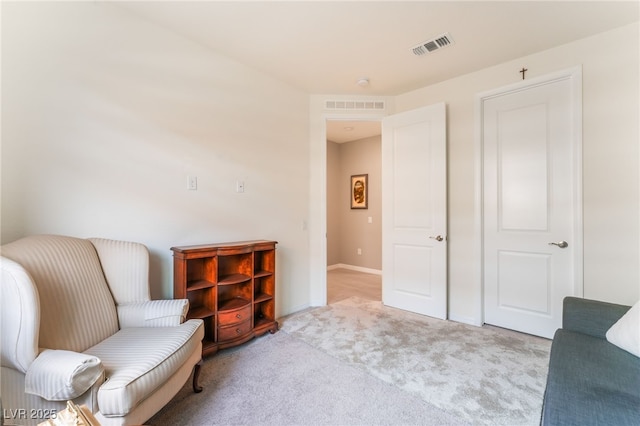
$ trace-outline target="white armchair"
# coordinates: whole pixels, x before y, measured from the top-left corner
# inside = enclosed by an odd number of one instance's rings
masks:
[[[148,272],[149,268],[149,254],[145,246],[137,243],[100,239],[83,239],[61,236],[41,235],[27,237],[2,246],[1,269],[1,396],[5,424],[37,424],[50,415],[65,408],[67,399],[88,406],[102,425],[142,424],[156,413],[180,390],[193,371],[193,386],[196,393],[201,390],[197,383],[201,356],[204,327],[201,320],[186,320],[188,300],[150,300]]]

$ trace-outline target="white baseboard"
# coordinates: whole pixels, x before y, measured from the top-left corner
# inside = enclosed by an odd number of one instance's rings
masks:
[[[382,275],[382,271],[380,270],[362,267],[351,265],[339,263],[340,264],[328,265],[327,270],[339,269],[339,268],[352,270],[367,273],[379,275]]]
[[[311,307],[317,306],[321,306],[319,305],[307,304],[303,304],[292,308],[292,309],[287,312],[283,313],[279,318],[282,318],[295,313],[300,312]]]

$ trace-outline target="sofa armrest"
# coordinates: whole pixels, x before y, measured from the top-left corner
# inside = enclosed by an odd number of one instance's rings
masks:
[[[154,300],[131,303],[117,306],[118,317],[121,328],[134,327],[152,327],[175,326],[179,325],[185,321],[187,312],[189,307],[189,301],[186,299],[169,299],[167,300]]]
[[[605,339],[607,330],[629,310],[630,306],[619,305],[600,301],[571,297],[566,297],[563,302],[563,329],[589,335],[595,337]]]

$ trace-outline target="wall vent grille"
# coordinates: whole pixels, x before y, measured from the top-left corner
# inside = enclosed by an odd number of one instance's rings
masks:
[[[385,110],[385,101],[361,101],[339,100],[327,100],[325,103],[325,109],[330,110]]]
[[[412,48],[413,55],[419,56],[436,51],[442,48],[449,46],[454,43],[449,33],[444,33],[430,40],[428,40]]]

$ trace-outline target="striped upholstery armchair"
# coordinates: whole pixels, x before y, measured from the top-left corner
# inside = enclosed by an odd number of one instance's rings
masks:
[[[183,386],[193,371],[193,384],[195,392],[201,390],[197,384],[204,328],[201,320],[185,320],[188,300],[150,300],[149,285],[149,255],[145,246],[137,243],[100,239],[83,239],[63,236],[41,235],[26,237],[1,247],[1,380],[1,396],[5,424],[36,424],[65,407],[67,399],[88,406],[102,425],[142,424],[163,407]]]

